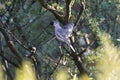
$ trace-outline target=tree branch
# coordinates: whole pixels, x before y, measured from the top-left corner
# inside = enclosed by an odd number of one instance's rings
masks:
[[[56,18],[57,19],[63,24],[64,24],[69,21],[72,14],[71,13],[71,8],[75,1],[76,0],[65,0],[66,2],[66,13],[64,17],[64,18],[63,20],[63,16],[62,16],[51,6],[44,1],[46,0],[39,0],[40,4],[45,8],[48,10],[53,13]],[[80,76],[85,75],[87,76],[87,72],[88,73],[84,67],[82,61],[80,59],[82,58],[78,56],[77,53],[72,51],[73,52],[70,52],[63,46],[68,53],[69,53],[72,58],[80,73]],[[84,10],[85,6],[85,5],[82,1],[81,3],[81,9],[79,13],[75,22],[75,26],[77,26],[79,24],[80,18]],[[72,40],[71,42],[72,46],[74,44]],[[82,51],[84,52],[81,52],[82,55],[85,51]]]
[[[58,68],[60,64],[60,62],[63,58],[64,54],[61,54],[60,58],[56,64],[55,68],[54,66],[54,71],[50,74],[49,79],[51,78],[51,77]]]
[[[71,49],[72,52],[69,52],[65,47],[65,46],[62,47],[66,50],[67,54],[68,52],[69,54],[72,58],[79,71],[81,75],[84,74],[88,75],[86,74],[89,72],[87,72],[83,66],[83,65],[82,61],[79,60],[79,56],[75,53],[77,52],[73,52]],[[82,52],[79,53],[84,54]]]
[[[9,35],[3,27],[5,27],[5,26],[0,19],[0,30],[2,34],[3,34],[7,44],[8,44],[8,45],[10,49],[16,57],[19,63],[21,63],[22,59],[23,60],[22,56],[16,49],[14,43],[10,38]]]
[[[19,66],[19,65],[9,59],[0,53],[0,55],[4,60],[9,61],[7,62],[18,68]]]
[[[3,59],[2,62],[3,60],[3,69],[4,71],[7,75],[7,80],[13,80],[13,77],[8,68],[8,62]]]
[[[75,22],[75,26],[77,26],[79,24],[80,18],[85,8],[85,6],[84,2],[81,2],[81,9],[79,13]]]
[[[33,62],[35,69],[36,74],[35,72],[37,80],[40,80],[41,73],[41,69],[39,68],[41,68],[41,64],[37,57],[33,54],[34,55],[30,56],[30,58]]]
[[[65,18],[67,23],[68,23],[71,17],[71,9],[75,1],[76,0],[65,0],[66,2],[66,13]]]
[[[58,19],[61,23],[65,24],[65,22],[62,15],[59,14],[56,9],[45,2],[45,0],[39,0],[40,4],[45,8],[51,12],[53,13],[57,20]]]

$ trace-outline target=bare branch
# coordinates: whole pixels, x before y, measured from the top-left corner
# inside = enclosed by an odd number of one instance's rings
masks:
[[[71,9],[75,1],[76,0],[65,0],[66,2],[66,13],[65,17],[67,24],[70,19],[71,17]]]
[[[4,71],[7,75],[8,80],[13,80],[13,77],[10,72],[8,68],[8,62],[5,60],[3,60],[3,69]]]
[[[79,13],[75,22],[75,26],[77,26],[79,24],[80,18],[85,8],[85,6],[84,2],[81,2],[81,9]]]
[[[0,21],[0,30],[2,34],[3,34],[7,44],[8,44],[8,45],[10,49],[16,57],[19,62],[20,64],[23,59],[22,56],[16,49],[14,43],[10,38],[8,33],[6,31],[2,26],[4,26],[1,20]]]
[[[29,48],[19,40],[18,40],[14,34],[12,32],[8,31],[7,31],[11,36],[20,46],[29,51]]]
[[[40,80],[41,72],[40,68],[41,68],[40,64],[41,64],[37,57],[33,54],[34,55],[30,56],[30,58],[33,62],[35,69],[36,74],[35,72],[37,80]]]
[[[45,2],[45,0],[39,0],[40,4],[45,8],[51,12],[53,13],[57,20],[58,19],[61,23],[65,24],[65,22],[62,15],[60,15],[56,9]]]
[[[16,67],[19,67],[19,65],[9,59],[0,53],[0,55],[3,59],[8,61],[8,63],[9,63]]]
[[[50,74],[49,79],[51,78],[51,77],[58,68],[60,64],[60,62],[63,58],[64,54],[61,54],[61,55],[57,63],[56,64],[55,68],[54,66],[54,71]]]
[[[71,50],[73,52],[68,51],[65,46],[62,47],[66,50],[67,54],[68,52],[69,54],[72,58],[80,73],[80,76],[84,75],[88,75],[88,73],[86,69],[85,69],[81,60],[80,59],[82,58],[78,56],[76,52],[74,52]],[[81,53],[83,54],[82,51]]]

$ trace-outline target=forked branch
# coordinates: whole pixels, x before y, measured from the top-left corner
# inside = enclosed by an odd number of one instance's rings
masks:
[[[8,45],[10,49],[16,57],[19,63],[21,63],[22,59],[23,60],[22,56],[16,49],[14,43],[10,38],[9,35],[3,27],[5,27],[0,19],[0,31],[3,35],[6,41],[6,42]]]
[[[55,8],[51,6],[47,3],[46,4],[45,0],[39,0],[40,4],[45,8],[51,12],[53,13],[57,20],[58,19],[61,23],[65,23],[65,22],[62,15],[59,14]]]
[[[84,2],[81,2],[81,9],[79,13],[75,22],[75,26],[77,26],[79,24],[80,18],[85,8],[85,6]]]
[[[76,0],[65,0],[66,2],[66,13],[65,18],[67,23],[70,19],[72,14],[71,13],[71,9],[75,1]]]

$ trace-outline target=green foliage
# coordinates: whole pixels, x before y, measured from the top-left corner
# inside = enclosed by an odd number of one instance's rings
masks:
[[[104,1],[98,0],[97,1],[93,0],[92,2],[89,2],[89,0],[86,2],[88,2],[88,6],[91,6],[86,8],[88,9],[86,10],[90,10],[90,14],[92,11],[92,14],[90,16],[94,18],[95,18],[98,23],[100,29],[110,34],[111,34],[112,37],[114,37],[114,39],[119,37],[119,36],[115,34],[118,32],[119,32],[120,29],[119,28],[118,21],[117,23],[116,18],[119,14],[119,9],[117,3],[119,3],[119,0],[113,1],[115,0],[108,0]],[[117,31],[116,30],[117,28]]]

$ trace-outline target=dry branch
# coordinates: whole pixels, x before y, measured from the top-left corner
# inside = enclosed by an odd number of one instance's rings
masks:
[[[16,57],[19,63],[21,63],[21,62],[23,59],[21,54],[16,50],[14,42],[11,40],[9,35],[3,27],[5,27],[2,22],[1,20],[0,22],[0,31],[3,35],[5,39],[7,44],[8,44],[8,46],[12,52]]]
[[[20,66],[18,64],[12,61],[5,56],[0,53],[0,55],[4,60],[9,61],[7,62],[14,66],[18,68]]]
[[[5,80],[13,80],[13,77],[10,71],[9,72],[8,62],[6,60],[2,60],[2,62],[3,66],[2,64],[4,72],[8,75],[6,75],[7,77],[7,79]]]
[[[65,22],[62,15],[60,15],[56,9],[45,2],[45,0],[39,0],[39,1],[41,5],[52,13],[53,13],[56,18],[57,19],[62,23],[66,24],[65,23]]]
[[[85,8],[85,6],[84,2],[81,2],[81,8],[79,13],[75,22],[75,26],[77,26],[79,24],[80,18]]]
[[[71,9],[75,1],[76,0],[65,0],[66,2],[66,13],[65,18],[67,23],[68,23],[70,19],[72,14],[71,13]]]
[[[71,13],[71,8],[74,3],[75,0],[65,0],[66,2],[66,13],[64,17],[64,18],[63,20],[63,16],[62,16],[51,6],[44,1],[46,0],[39,0],[39,1],[41,5],[52,13],[53,13],[57,20],[58,18],[59,22],[62,22],[60,23],[64,24],[69,21],[72,14]],[[77,52],[72,52],[74,51],[71,52],[67,51],[67,50],[64,46],[64,50],[65,48],[68,53],[69,53],[75,63],[75,64],[80,72],[81,75],[79,76],[86,75],[87,75],[87,72],[83,66],[83,64],[78,57],[79,57],[77,54]],[[81,4],[81,8],[78,16],[77,17],[76,21],[75,22],[75,26],[77,26],[80,20],[80,18],[83,12],[85,5],[82,1]],[[74,44],[71,39],[71,44],[73,45]]]

